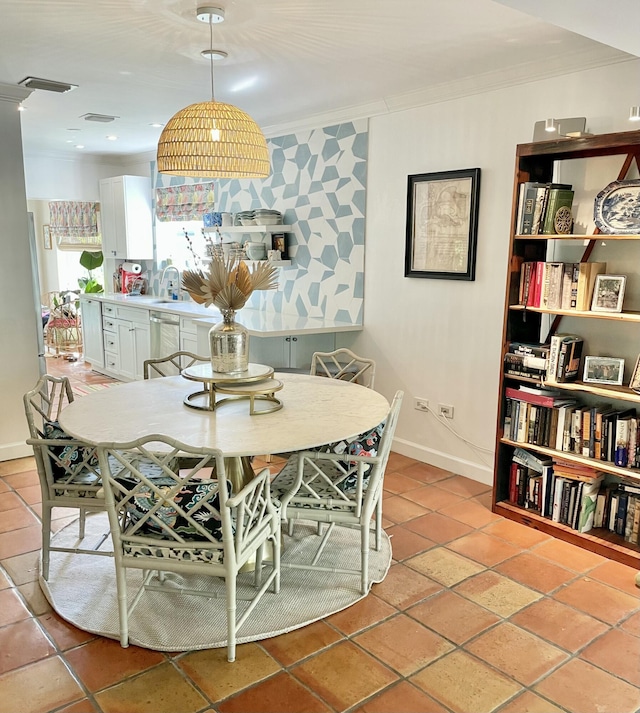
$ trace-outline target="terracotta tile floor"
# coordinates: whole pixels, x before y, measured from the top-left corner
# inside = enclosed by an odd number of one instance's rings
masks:
[[[53,613],[37,586],[39,491],[33,458],[0,463],[0,713],[234,713],[318,713],[344,711],[351,713],[531,712],[630,713],[640,708],[640,590],[635,587],[633,570],[493,515],[488,508],[487,486],[393,453],[387,471],[385,526],[394,546],[394,561],[386,580],[353,607],[289,634],[265,641],[238,646],[237,662],[228,665],[223,649],[171,654],[130,647],[75,629]],[[109,381],[78,363],[49,358],[49,372],[66,374],[75,385]],[[70,513],[60,509],[52,526],[57,529],[69,521]]]

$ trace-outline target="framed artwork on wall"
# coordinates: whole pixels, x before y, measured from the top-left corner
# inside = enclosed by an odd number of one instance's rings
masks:
[[[50,226],[47,224],[43,226],[43,236],[44,248],[50,250],[52,249],[52,240],[50,232]]]
[[[408,179],[405,263],[405,277],[417,277],[473,281],[475,276],[480,180],[480,168],[411,175]]]

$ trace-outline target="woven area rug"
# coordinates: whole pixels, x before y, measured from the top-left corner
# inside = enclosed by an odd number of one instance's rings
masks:
[[[72,390],[74,394],[78,396],[82,396],[87,395],[93,392],[100,391],[118,384],[120,382],[114,382],[112,383],[104,383],[88,384],[84,383],[80,384],[72,384]]]
[[[155,650],[178,651],[226,647],[226,618],[223,580],[218,578],[167,573],[167,588],[185,587],[216,592],[221,598],[213,599],[171,592],[145,592],[129,620],[130,643]],[[350,606],[362,598],[359,589],[360,576],[282,568],[280,595],[266,592],[238,633],[238,643],[269,638],[301,627]],[[41,587],[55,610],[65,619],[81,629],[115,639],[119,639],[119,630],[114,563],[111,557],[52,552],[49,582],[40,579]],[[358,530],[336,527],[318,564],[338,568],[359,566],[360,537]],[[319,542],[315,524],[300,522],[294,528],[293,538],[283,534],[282,561],[309,562]],[[388,536],[384,533],[381,551],[370,550],[370,583],[383,581],[391,561],[391,546]],[[86,529],[89,542],[109,529],[106,512],[87,517]],[[77,521],[55,534],[53,542],[76,547]],[[131,602],[140,585],[141,571],[128,570],[128,595]],[[238,579],[238,595],[252,591],[253,573],[242,573]],[[242,613],[245,602],[238,600],[238,611]]]

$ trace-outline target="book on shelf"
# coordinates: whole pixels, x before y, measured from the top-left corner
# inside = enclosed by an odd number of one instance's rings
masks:
[[[567,334],[555,334],[550,338],[549,354],[549,358],[547,370],[546,381],[550,383],[560,383],[572,381],[578,377],[584,340],[577,335]]]
[[[564,263],[560,262],[544,262],[542,293],[539,306],[548,309],[560,309],[562,300],[562,291],[564,267]]]
[[[551,466],[553,462],[550,457],[537,455],[530,452],[524,449],[516,447],[512,458],[512,462],[522,465],[533,470],[538,473],[542,473],[545,466]]]
[[[555,214],[560,207],[559,200],[561,192],[571,191],[572,187],[570,184],[531,182],[525,182],[519,185],[518,203],[516,219],[516,234],[523,235],[534,235],[543,233],[546,223],[554,224]],[[567,200],[567,194],[562,192],[563,200]],[[554,228],[550,233],[556,233]]]
[[[547,193],[542,228],[539,232],[546,235],[556,234],[555,221],[556,214],[560,208],[565,207],[571,209],[575,192],[570,187],[555,187],[549,186]]]
[[[546,191],[547,184],[536,182],[525,182],[522,186],[520,198],[522,204],[522,208],[520,222],[517,228],[517,233],[523,235],[529,235],[533,234],[534,217],[537,208],[540,215]]]
[[[591,304],[595,282],[598,274],[602,274],[606,272],[606,262],[583,262],[579,264],[579,270],[576,303],[576,309],[580,311],[589,311]]]
[[[543,388],[535,390],[520,387],[516,388],[512,387],[506,387],[505,392],[505,396],[510,399],[518,400],[545,407],[552,408],[576,403],[576,399],[572,397],[567,396],[560,391],[556,391]]]
[[[582,489],[580,503],[580,511],[577,528],[578,532],[589,532],[593,526],[595,516],[597,499],[604,476],[601,473],[589,482],[582,482]]]
[[[576,335],[562,335],[558,348],[558,356],[555,377],[556,382],[563,383],[576,380],[580,371],[580,363],[584,342],[582,338]]]

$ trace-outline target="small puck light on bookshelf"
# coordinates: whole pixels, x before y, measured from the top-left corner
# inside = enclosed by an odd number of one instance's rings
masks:
[[[635,122],[640,121],[640,106],[632,106],[630,109],[629,121],[631,121]]]

